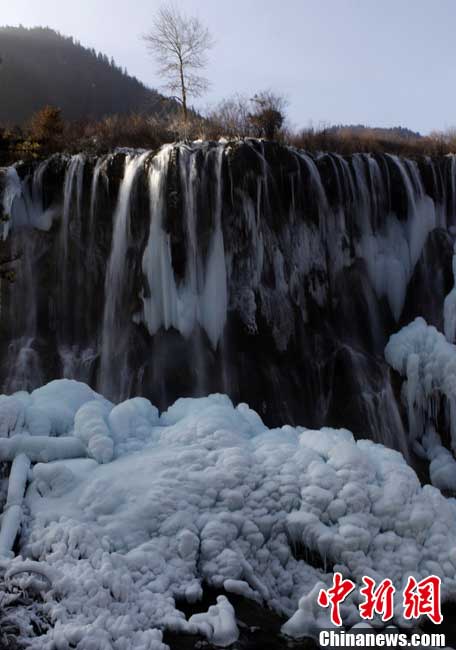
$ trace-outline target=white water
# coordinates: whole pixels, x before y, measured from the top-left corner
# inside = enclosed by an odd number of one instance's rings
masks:
[[[126,157],[124,175],[119,191],[118,203],[113,218],[114,228],[113,233],[111,251],[106,274],[105,289],[105,302],[102,335],[100,383],[106,395],[111,395],[116,392],[116,386],[123,386],[125,379],[124,375],[127,350],[124,332],[122,326],[125,319],[124,312],[125,305],[123,305],[126,268],[126,258],[130,236],[130,216],[132,193],[138,175],[150,152],[146,152],[140,155],[130,155]]]
[[[72,157],[65,176],[64,187],[64,197],[62,218],[62,222],[60,231],[62,264],[66,266],[68,259],[69,238],[71,234],[70,229],[70,224],[73,231],[80,227],[82,212],[82,202],[83,177],[85,161],[84,157],[79,154]]]

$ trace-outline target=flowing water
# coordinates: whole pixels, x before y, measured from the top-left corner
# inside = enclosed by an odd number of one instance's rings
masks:
[[[345,426],[362,435],[409,453],[397,385],[382,355],[389,336],[417,314],[442,329],[443,299],[452,287],[451,263],[456,222],[456,157],[411,161],[388,155],[317,156],[257,141],[227,144],[199,143],[164,146],[159,152],[120,152],[97,159],[86,156],[55,156],[30,170],[20,165],[2,172],[1,206],[9,219],[1,228],[10,248],[21,255],[15,285],[1,285],[3,310],[0,381],[7,392],[32,388],[59,376],[86,381],[112,400],[143,393],[163,409],[178,396],[225,391],[236,401],[247,401],[269,424],[296,423],[312,426]]]

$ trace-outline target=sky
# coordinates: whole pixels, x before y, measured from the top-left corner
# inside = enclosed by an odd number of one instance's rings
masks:
[[[456,0],[175,0],[175,4],[187,15],[197,15],[209,28],[215,40],[206,75],[211,83],[211,90],[194,105],[202,109],[238,92],[250,97],[257,91],[271,89],[287,96],[289,120],[294,127],[320,126],[328,124],[364,124],[372,126],[405,126],[423,133],[456,127]],[[162,82],[141,38],[152,22],[160,0],[0,0],[0,24],[51,27],[105,53],[149,86],[162,90]]]

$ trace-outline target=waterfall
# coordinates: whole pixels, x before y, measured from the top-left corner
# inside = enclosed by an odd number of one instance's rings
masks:
[[[456,220],[456,155],[452,155],[450,158],[450,169],[449,173],[450,191],[450,217],[451,223],[454,227]]]
[[[222,204],[222,175],[223,149],[219,146],[216,159],[216,183],[214,211],[214,229],[209,249],[206,267],[204,274],[204,284],[200,304],[199,321],[207,333],[214,348],[216,347],[221,337],[226,323],[228,302],[226,268],[223,233],[221,220]]]
[[[126,364],[127,346],[126,320],[125,309],[128,298],[125,292],[126,275],[128,270],[127,257],[130,240],[130,225],[131,209],[137,178],[149,153],[138,155],[128,156],[125,161],[125,167],[123,179],[119,191],[119,196],[113,219],[114,226],[111,251],[106,271],[105,292],[105,302],[102,331],[100,384],[102,392],[113,399],[125,397],[125,391],[128,384],[127,368]]]
[[[89,219],[90,225],[92,230],[95,224],[96,212],[97,208],[98,196],[98,185],[104,168],[106,164],[106,160],[102,157],[97,160],[94,168],[91,185],[90,196],[90,202]]]
[[[148,295],[142,293],[142,318],[147,327],[149,334],[153,336],[162,325],[166,330],[175,325],[182,332],[183,328],[179,327],[176,293],[177,293],[172,266],[169,236],[163,228],[163,220],[166,204],[165,199],[167,170],[172,151],[171,147],[166,147],[153,159],[149,175],[150,215],[150,228],[148,240],[142,261],[143,272],[148,282]]]
[[[203,260],[197,233],[198,225],[198,195],[202,181],[197,172],[197,158],[201,150],[181,148],[179,169],[183,190],[183,214],[186,232],[185,268],[182,280],[177,280],[173,265],[177,260],[173,259],[169,232],[165,230],[164,221],[166,213],[165,201],[166,175],[172,149],[166,147],[153,159],[150,175],[151,219],[149,239],[143,258],[143,271],[148,280],[149,296],[142,295],[143,309],[141,317],[152,336],[162,327],[167,330],[174,326],[185,338],[192,334],[198,322],[205,330],[214,348],[216,348],[226,320],[227,302],[226,274],[221,216],[222,202],[222,181],[221,172],[224,149],[220,144],[215,151],[214,162],[208,153],[206,161],[215,164],[215,195],[213,219],[214,223],[206,261]]]
[[[69,242],[70,234],[70,225],[75,230],[80,226],[82,207],[82,185],[85,160],[83,156],[79,154],[72,157],[65,176],[62,222],[60,231],[61,243],[61,256],[62,265],[66,268],[68,261]],[[73,207],[75,219],[72,222],[73,211]]]
[[[37,278],[35,270],[43,251],[39,237],[31,228],[39,230],[49,228],[53,217],[53,212],[44,210],[42,202],[42,178],[49,161],[44,161],[35,170],[28,182],[22,182],[16,169],[12,167],[6,170],[6,180],[3,193],[3,212],[7,216],[3,236],[5,240],[10,230],[16,232],[11,247],[11,257],[18,257],[21,271],[13,285],[15,300],[10,302],[6,313],[1,312],[4,317],[14,324],[12,335],[4,352],[4,363],[9,369],[8,375],[5,379],[3,389],[9,392],[20,390],[30,390],[43,383],[45,379],[38,347],[37,335],[38,289]]]
[[[88,251],[83,242],[82,231],[86,216],[84,200],[84,177],[87,161],[82,154],[73,155],[66,170],[63,188],[63,202],[58,250],[57,283],[59,288],[55,304],[54,321],[57,334],[57,343],[61,375],[66,378],[90,381],[90,366],[87,360],[93,360],[96,354],[86,340],[83,315],[87,307],[88,290],[86,269],[88,258]]]
[[[2,212],[0,225],[1,227],[1,237],[4,241],[9,234],[12,217],[12,210],[16,200],[22,196],[22,187],[20,179],[15,168],[8,168],[5,175],[2,202]]]
[[[58,268],[62,291],[61,295],[64,306],[72,297],[68,296],[70,259],[69,258],[70,243],[71,238],[79,238],[82,215],[82,200],[83,178],[85,159],[80,155],[76,155],[72,157],[65,176],[63,195],[63,207],[61,227],[60,229],[59,260]],[[72,274],[76,269],[71,269]]]
[[[11,218],[3,225],[4,245],[23,254],[15,286],[2,285],[3,323],[0,379],[7,392],[34,387],[57,376],[83,380],[113,400],[143,393],[163,408],[180,396],[227,391],[235,401],[247,401],[272,425],[286,420],[310,426],[343,426],[406,451],[406,439],[397,392],[382,352],[401,321],[420,316],[443,330],[443,304],[454,283],[451,270],[456,209],[456,156],[410,161],[392,155],[314,155],[270,143],[249,140],[235,143],[199,143],[168,145],[156,152],[118,152],[99,158],[83,155],[53,157],[31,169],[20,165],[0,171],[2,212]]]

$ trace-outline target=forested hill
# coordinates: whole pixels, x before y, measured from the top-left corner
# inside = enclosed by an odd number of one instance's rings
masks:
[[[66,119],[99,118],[109,114],[135,112],[145,110],[158,113],[164,109],[160,94],[147,88],[135,78],[130,76],[105,55],[84,47],[70,37],[65,37],[48,28],[0,27],[0,124],[22,124],[36,111],[48,104],[60,107]]]
[[[356,135],[365,135],[368,133],[377,137],[390,138],[399,138],[403,140],[415,140],[423,137],[420,133],[401,126],[391,127],[372,127],[360,124],[342,124],[338,125],[332,125],[326,130],[334,133]]]

